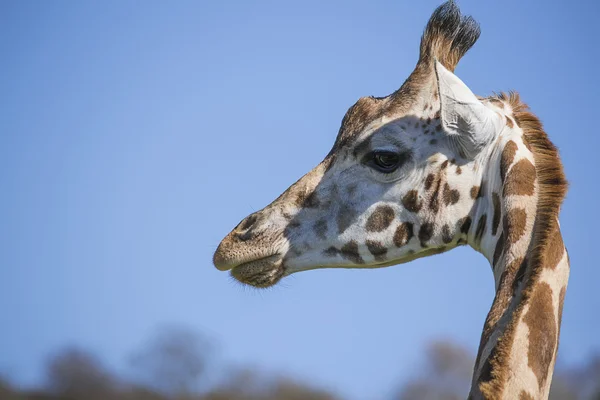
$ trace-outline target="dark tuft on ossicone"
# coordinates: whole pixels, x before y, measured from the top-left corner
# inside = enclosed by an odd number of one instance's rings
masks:
[[[453,0],[450,0],[439,6],[432,15],[426,27],[421,40],[420,58],[420,62],[429,62],[433,59],[437,59],[448,69],[453,71],[460,60],[469,49],[473,46],[480,36],[480,28],[478,23],[470,16],[462,16],[460,10]]]

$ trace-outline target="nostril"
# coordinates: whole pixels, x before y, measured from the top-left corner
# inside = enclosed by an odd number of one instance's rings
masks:
[[[247,241],[253,238],[256,234],[255,229],[255,225],[258,219],[256,213],[249,216],[240,223],[234,232],[234,237],[241,241]]]
[[[240,224],[239,230],[246,230],[248,229],[256,222],[257,218],[256,214],[253,214],[249,216]]]
[[[255,235],[252,229],[250,229],[243,233],[235,233],[235,236],[238,240],[243,241],[247,241],[253,238]]]

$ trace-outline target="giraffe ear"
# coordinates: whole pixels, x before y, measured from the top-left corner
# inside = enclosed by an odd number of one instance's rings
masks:
[[[453,73],[447,70],[440,62],[436,61],[435,66],[441,105],[441,122],[446,133],[458,143],[468,158],[472,158],[496,137],[501,130],[504,123],[498,114],[483,105],[466,85]]]

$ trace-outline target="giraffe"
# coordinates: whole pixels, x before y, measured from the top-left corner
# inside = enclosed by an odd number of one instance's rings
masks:
[[[530,112],[517,93],[502,93],[483,98],[476,96],[454,72],[457,63],[481,35],[479,25],[471,16],[463,16],[452,0],[435,9],[422,35],[417,66],[401,87],[387,97],[361,97],[345,114],[333,147],[324,160],[263,209],[246,217],[220,243],[212,260],[217,269],[227,271],[240,282],[257,287],[270,287],[291,273],[318,268],[375,268],[401,264],[468,244],[488,259],[495,279],[495,297],[484,323],[468,399],[547,399],[556,358],[562,311],[569,273],[569,260],[559,227],[558,214],[568,187],[556,147],[550,142],[538,118]]]

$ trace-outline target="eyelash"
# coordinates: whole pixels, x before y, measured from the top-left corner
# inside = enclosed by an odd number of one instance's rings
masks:
[[[378,171],[382,173],[388,174],[394,172],[404,164],[408,157],[407,157],[406,153],[398,153],[390,151],[374,151],[365,156],[365,164]]]

